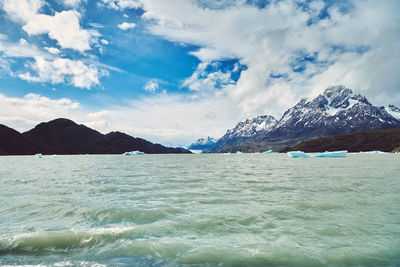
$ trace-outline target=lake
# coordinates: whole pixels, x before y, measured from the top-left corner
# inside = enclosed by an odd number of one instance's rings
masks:
[[[0,157],[0,265],[79,266],[376,266],[400,266],[400,154],[351,154],[344,158],[319,158],[293,159],[284,154],[244,154],[240,155],[196,154],[191,155],[145,155],[131,156],[113,155],[45,156],[40,159],[33,156],[12,156]]]

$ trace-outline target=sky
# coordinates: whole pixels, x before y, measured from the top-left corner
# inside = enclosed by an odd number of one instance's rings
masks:
[[[187,146],[198,138],[208,136],[219,138],[240,121],[260,115],[272,115],[278,119],[303,97],[315,97],[330,85],[344,85],[365,96],[375,105],[400,104],[400,0],[307,0],[60,0],[0,0],[0,122],[21,132],[31,129],[38,123],[62,117],[68,118],[104,133],[119,131],[154,142],[172,146]]]

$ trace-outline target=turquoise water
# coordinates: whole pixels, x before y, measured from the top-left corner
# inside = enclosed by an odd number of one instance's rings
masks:
[[[332,159],[324,158],[292,159],[283,154],[264,154],[212,155],[76,156],[46,157],[39,159],[32,156],[0,157],[0,265],[81,266],[375,266],[400,266],[400,155],[352,154],[345,158]]]

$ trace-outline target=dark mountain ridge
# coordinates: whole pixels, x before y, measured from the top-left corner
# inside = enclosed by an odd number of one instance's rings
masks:
[[[349,134],[332,136],[328,137],[313,139],[305,141],[284,150],[281,152],[293,151],[316,152],[331,151],[348,150],[349,152],[372,151],[377,150],[387,152],[393,151],[398,147],[400,147],[400,126],[395,128],[376,130],[361,131]]]
[[[0,143],[0,153],[3,155],[26,155],[38,153],[47,154],[120,154],[129,151],[138,150],[149,154],[162,153],[186,153],[179,149],[166,147],[159,144],[154,144],[142,138],[136,138],[120,132],[112,132],[105,135],[82,124],[79,125],[68,119],[62,118],[39,124],[32,129],[22,134],[5,126],[0,129],[7,128],[13,131],[8,130],[7,135],[1,136]],[[16,145],[14,140],[21,142],[21,145]]]

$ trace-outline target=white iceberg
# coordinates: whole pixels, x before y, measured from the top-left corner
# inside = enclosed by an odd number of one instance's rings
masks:
[[[346,150],[342,151],[338,151],[328,152],[328,151],[321,153],[310,156],[313,157],[318,158],[333,157],[335,158],[340,157],[346,157],[346,155],[348,151]]]
[[[384,152],[377,150],[373,150],[375,151],[369,151],[364,153],[375,154],[386,154],[386,152]]]
[[[237,151],[236,154],[243,154],[243,152],[239,151]]]
[[[43,155],[40,153],[34,155],[38,158],[43,158]]]
[[[274,153],[270,148],[270,150],[262,152],[264,154],[273,154]]]
[[[135,155],[143,155],[146,153],[139,151],[132,151],[130,152],[126,152],[122,154],[126,156]]]
[[[310,156],[310,155],[302,151],[290,151],[292,152],[287,152],[287,155],[292,158],[309,158]]]

